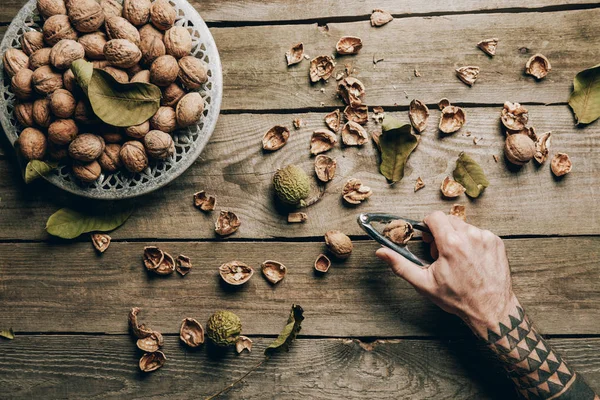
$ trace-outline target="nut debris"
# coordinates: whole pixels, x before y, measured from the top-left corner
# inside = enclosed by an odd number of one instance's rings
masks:
[[[186,275],[190,272],[192,268],[192,264],[190,258],[187,256],[183,255],[179,255],[176,260],[176,270],[181,276],[185,276]]]
[[[473,85],[477,79],[480,71],[480,68],[476,66],[464,66],[456,69],[456,73],[459,79],[469,86]]]
[[[389,239],[394,243],[400,245],[406,245],[414,235],[414,230],[413,226],[409,223],[403,220],[394,220],[387,224],[383,231],[383,235]]]
[[[91,239],[94,247],[98,252],[103,253],[106,251],[109,246],[111,241],[111,237],[109,235],[105,234],[97,233],[95,233],[91,235]]]
[[[425,187],[425,184],[421,177],[418,177],[415,183],[414,192],[416,192],[421,189]]]
[[[365,125],[368,121],[368,107],[365,105],[360,105],[355,107],[347,106],[344,111],[344,116],[348,121],[352,121],[361,125]]]
[[[235,345],[236,349],[236,352],[239,354],[246,350],[251,353],[253,341],[249,338],[246,336],[240,335],[236,341]]]
[[[144,338],[137,339],[136,345],[139,349],[143,351],[152,353],[157,351],[163,346],[164,340],[162,334],[158,332],[154,331],[148,336]]]
[[[536,150],[534,155],[535,161],[542,165],[546,160],[548,156],[551,143],[551,132],[547,132],[541,135],[540,135],[536,142]]]
[[[301,212],[296,212],[292,213],[288,213],[288,223],[303,223],[307,221],[308,217],[309,216],[305,213]]]
[[[490,39],[485,39],[479,42],[476,46],[488,55],[493,57],[496,53],[496,49],[499,41],[498,38],[488,38]]]
[[[523,134],[513,134],[506,137],[504,150],[506,158],[508,161],[515,165],[521,166],[526,164],[534,157],[536,150],[535,142],[528,136]]]
[[[373,114],[373,118],[376,122],[381,123],[382,123],[385,117],[385,113],[383,107],[379,106],[376,106],[372,108]]]
[[[383,10],[379,9],[374,9],[372,14],[370,18],[371,24],[374,27],[379,27],[384,25],[390,22],[394,19],[392,15],[389,13]]]
[[[347,235],[342,232],[338,230],[330,230],[324,234],[325,243],[328,249],[333,255],[339,259],[345,259],[349,257],[353,249],[353,245],[351,239]]]
[[[327,114],[324,118],[326,125],[334,132],[338,132],[340,128],[341,124],[341,114],[339,109],[337,109]]]
[[[445,108],[451,105],[450,101],[446,98],[442,98],[438,103],[438,107],[440,110],[441,111]]]
[[[293,125],[295,129],[299,129],[304,126],[306,125],[304,120],[303,120],[300,118],[295,118],[293,121]]]
[[[143,261],[145,266],[148,271],[153,271],[163,262],[164,258],[164,252],[155,246],[148,246],[144,248]]]
[[[160,368],[164,365],[166,361],[166,357],[164,353],[160,351],[149,353],[145,353],[141,358],[139,362],[139,367],[141,371],[146,372],[151,372],[156,370]]]
[[[369,136],[365,129],[359,124],[353,121],[348,121],[344,126],[342,130],[342,140],[345,146],[361,146],[368,142]]]
[[[207,195],[205,191],[201,191],[194,194],[194,206],[205,212],[212,211],[215,209],[216,203],[216,198],[211,195]]]
[[[504,103],[503,109],[501,113],[501,120],[504,126],[508,132],[513,133],[519,132],[526,128],[528,121],[528,110],[524,107],[517,103],[512,103],[508,101]]]
[[[321,273],[327,273],[331,265],[331,261],[330,260],[326,255],[322,254],[320,254],[317,258],[314,264],[314,266],[315,270]]]
[[[450,211],[450,215],[452,215],[456,216],[466,222],[466,206],[458,204],[453,204]]]
[[[226,236],[230,235],[234,233],[240,228],[241,222],[235,213],[228,211],[222,210],[215,224],[215,231],[218,235],[222,236]]]
[[[262,263],[262,272],[265,277],[270,283],[275,284],[283,280],[287,272],[287,267],[280,262],[271,260],[267,260]]]
[[[310,143],[310,151],[312,155],[315,155],[331,150],[337,142],[337,137],[334,133],[327,129],[319,129],[313,132]]]
[[[419,133],[423,132],[426,128],[429,115],[429,110],[427,106],[421,101],[413,98],[409,106],[409,118],[412,125]]]
[[[315,159],[315,172],[318,179],[322,182],[329,182],[334,178],[337,167],[337,161],[329,156],[323,155],[318,155]]]
[[[526,64],[525,69],[526,74],[532,75],[539,80],[543,79],[551,70],[551,66],[549,60],[543,55],[538,53],[534,55],[528,60]]]
[[[285,57],[286,55],[287,65],[289,66],[300,63],[304,58],[304,46],[302,42],[301,42],[294,45],[286,52]]]
[[[414,69],[414,76],[416,77],[420,77],[422,76],[420,72],[416,69]]]
[[[163,259],[160,263],[153,271],[154,272],[159,275],[168,275],[172,274],[175,270],[175,261],[171,255],[163,251],[164,255]]]
[[[565,175],[571,172],[572,167],[572,163],[569,157],[566,153],[556,153],[551,162],[551,170],[555,176],[560,177]]]
[[[465,124],[466,120],[466,116],[464,111],[462,108],[454,106],[448,106],[443,109],[440,117],[439,126],[439,130],[445,133],[453,133],[461,129],[461,127]]]
[[[143,324],[138,324],[137,316],[141,310],[137,307],[133,307],[130,311],[128,318],[129,326],[131,330],[135,337],[139,339],[144,338],[149,336],[154,332]]]
[[[351,55],[356,54],[360,51],[363,46],[362,40],[358,37],[350,36],[345,36],[340,38],[336,45],[336,50],[338,54],[343,55]]]
[[[280,125],[276,125],[267,131],[264,135],[262,141],[262,146],[264,150],[271,151],[275,151],[283,147],[287,142],[290,136],[290,132],[288,128]]]
[[[219,268],[219,272],[222,279],[227,283],[231,285],[237,286],[241,285],[245,283],[253,276],[254,272],[253,268],[239,261],[233,261],[226,263],[222,264]]]
[[[196,320],[192,318],[186,318],[182,320],[180,331],[180,339],[183,343],[189,347],[194,348],[198,347],[204,343],[204,330],[201,324]]]
[[[443,195],[448,198],[454,198],[459,196],[467,190],[461,184],[447,176],[441,184],[441,190]]]
[[[311,60],[309,74],[311,82],[315,83],[321,80],[326,81],[332,76],[335,67],[335,63],[331,57],[326,55],[322,56],[319,56]]]
[[[348,203],[353,205],[357,205],[369,198],[372,194],[371,187],[363,186],[361,181],[356,178],[350,178],[346,183],[343,188],[342,196],[344,200]]]
[[[365,93],[365,87],[363,83],[359,80],[353,77],[346,77],[339,82],[338,87],[338,94],[343,100],[346,104],[352,107],[356,107],[362,104],[362,98]]]

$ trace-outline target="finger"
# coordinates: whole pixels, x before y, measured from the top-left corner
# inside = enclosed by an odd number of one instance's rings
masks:
[[[437,211],[425,217],[424,221],[427,225],[436,241],[443,240],[447,233],[455,231],[447,215],[440,211]]]
[[[430,245],[430,251],[431,257],[435,260],[437,260],[439,256],[439,252],[437,246],[435,242],[432,242]]]
[[[450,223],[454,228],[455,230],[460,231],[465,231],[470,225],[458,217],[454,215],[449,215],[448,218],[450,222]]]
[[[394,273],[404,279],[416,288],[423,291],[428,291],[430,287],[430,279],[429,270],[422,268],[388,248],[381,248],[376,251],[376,256],[389,265]]]
[[[422,232],[422,240],[426,243],[428,244],[433,242],[434,240],[433,236],[428,232]]]

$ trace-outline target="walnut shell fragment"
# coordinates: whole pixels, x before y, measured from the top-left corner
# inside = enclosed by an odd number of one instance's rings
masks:
[[[384,25],[390,22],[394,19],[392,15],[389,13],[383,10],[379,9],[374,9],[370,17],[370,21],[372,26],[375,27],[379,27]]]
[[[551,142],[551,132],[547,132],[540,135],[537,140],[535,146],[536,144],[536,150],[534,155],[535,161],[542,165],[546,160],[549,153]]]
[[[466,222],[466,206],[458,204],[453,204],[450,211],[450,215],[453,215],[457,217]]]
[[[502,123],[508,132],[514,133],[519,132],[526,128],[528,121],[528,110],[524,107],[517,103],[512,103],[508,101],[504,103],[503,109],[501,113],[501,119]]]
[[[164,255],[163,259],[160,263],[153,271],[155,273],[159,275],[168,275],[172,274],[175,270],[175,261],[171,255],[163,251]]]
[[[307,213],[299,212],[288,213],[288,217],[287,219],[288,223],[303,223],[307,221],[308,217]]]
[[[560,177],[565,175],[572,171],[572,163],[569,157],[566,153],[556,153],[551,162],[551,169],[554,175]]]
[[[243,350],[248,350],[246,351],[251,352],[253,341],[249,338],[246,336],[240,335],[237,339],[235,345],[237,354],[238,353],[239,354],[243,352]]]
[[[190,258],[187,256],[183,255],[179,255],[176,259],[176,270],[181,276],[185,276],[186,275],[190,272],[192,268],[192,264]]]
[[[363,46],[362,40],[358,37],[350,36],[345,36],[340,38],[336,45],[336,50],[338,54],[343,55],[352,55],[356,54],[360,51]]]
[[[222,236],[226,236],[230,235],[234,233],[240,228],[241,222],[235,213],[228,211],[222,210],[215,224],[215,231],[218,235]]]
[[[271,151],[275,151],[281,148],[286,144],[288,140],[290,135],[290,131],[286,126],[276,125],[267,131],[264,135],[262,139],[262,146],[264,150]]]
[[[441,191],[444,196],[448,198],[454,198],[459,196],[466,191],[465,187],[458,182],[454,180],[447,176],[441,184]]]
[[[159,351],[149,353],[145,353],[141,358],[139,362],[139,367],[141,371],[146,372],[151,372],[156,370],[160,368],[164,365],[166,361],[166,357],[163,352]]]
[[[313,132],[310,142],[310,151],[312,155],[315,155],[331,150],[337,142],[337,137],[334,133],[327,129],[318,129]]]
[[[132,332],[137,339],[148,337],[154,332],[148,328],[143,324],[138,324],[137,316],[141,310],[137,307],[133,307],[130,311],[128,318],[129,326]]]
[[[293,125],[295,129],[299,129],[307,124],[305,122],[303,119],[299,118],[295,118],[293,121]]]
[[[143,259],[144,265],[148,271],[152,271],[156,269],[161,264],[164,259],[164,252],[155,246],[148,246],[144,248]]]
[[[311,82],[315,83],[321,80],[326,81],[332,76],[335,67],[335,63],[330,56],[325,55],[323,56],[319,56],[311,60],[309,73]]]
[[[344,111],[344,116],[348,121],[352,121],[361,125],[365,125],[368,121],[368,107],[365,105],[359,105],[355,107],[347,106]]]
[[[304,47],[302,42],[301,42],[294,45],[286,52],[285,57],[286,55],[287,65],[289,66],[300,63],[304,58]]]
[[[107,250],[109,246],[111,241],[111,237],[109,235],[105,234],[97,233],[95,233],[91,235],[91,239],[94,247],[98,252],[103,253]]]
[[[496,53],[496,49],[499,41],[498,38],[491,38],[489,39],[485,39],[479,42],[476,46],[488,55],[493,57]]]
[[[400,220],[394,220],[388,223],[385,227],[383,231],[383,235],[389,239],[394,243],[400,245],[406,245],[414,235],[414,230],[413,226],[409,223],[403,220],[399,219]]]
[[[379,106],[376,106],[372,108],[373,114],[373,118],[376,122],[381,123],[382,123],[385,117],[385,113],[383,107]]]
[[[340,128],[341,124],[341,114],[339,109],[337,109],[327,114],[324,118],[326,125],[334,132],[338,132]]]
[[[283,280],[287,272],[287,267],[281,263],[276,261],[271,260],[267,260],[262,263],[262,272],[265,277],[270,283],[275,284]]]
[[[326,255],[322,254],[320,254],[317,258],[314,264],[314,266],[315,270],[321,273],[327,273],[331,265],[331,261],[330,260]]]
[[[354,205],[359,204],[370,197],[372,193],[371,189],[367,186],[363,186],[361,181],[356,178],[350,178],[346,183],[343,188],[342,195],[343,199],[348,203]]]
[[[416,192],[421,189],[425,187],[425,184],[421,177],[418,177],[415,183],[414,192]]]
[[[446,98],[443,98],[439,100],[438,105],[439,110],[441,111],[445,108],[451,105],[450,101]]]
[[[342,232],[338,230],[330,230],[324,234],[325,243],[329,251],[335,256],[340,259],[345,259],[349,257],[353,249],[353,245],[351,239],[347,235]]]
[[[525,69],[526,74],[532,75],[539,80],[543,79],[551,70],[551,66],[549,60],[543,55],[538,53],[534,55],[528,60],[526,64]]]
[[[459,130],[465,124],[466,120],[466,116],[464,111],[462,108],[454,106],[448,106],[443,109],[440,117],[439,126],[439,130],[445,133],[453,133]]]
[[[196,320],[192,318],[185,318],[182,322],[180,329],[180,340],[187,346],[192,348],[196,348],[204,343],[204,330],[201,324]]]
[[[152,353],[157,351],[163,346],[164,340],[162,334],[158,332],[154,331],[148,336],[137,340],[136,345],[140,350]]]
[[[480,71],[480,68],[477,66],[464,66],[456,69],[456,73],[459,79],[469,86],[473,85],[477,79]]]
[[[337,161],[329,156],[323,155],[318,155],[315,159],[315,172],[318,179],[322,182],[329,182],[334,178],[337,167]]]
[[[348,121],[344,126],[342,130],[342,140],[345,146],[361,146],[368,142],[369,136],[365,129],[357,123],[353,121]]]
[[[347,77],[342,79],[338,85],[338,94],[343,100],[346,104],[352,107],[356,107],[362,104],[362,98],[365,93],[365,87],[363,83],[359,80],[355,78],[351,77]]]
[[[216,203],[216,198],[211,195],[207,195],[205,191],[201,191],[194,194],[194,206],[205,212],[212,211],[215,209]]]
[[[416,131],[420,133],[424,131],[427,125],[429,114],[429,110],[427,106],[421,101],[413,98],[409,106],[409,118],[412,125]]]
[[[253,268],[239,261],[233,261],[226,263],[222,264],[219,268],[219,273],[222,279],[227,283],[231,285],[237,286],[241,285],[245,283],[253,276],[254,272]]]

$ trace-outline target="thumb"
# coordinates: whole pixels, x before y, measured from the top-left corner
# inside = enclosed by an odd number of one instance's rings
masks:
[[[429,273],[428,269],[419,266],[408,260],[392,250],[386,247],[382,247],[376,251],[376,256],[389,265],[394,273],[402,278],[419,290],[428,291],[430,286]]]

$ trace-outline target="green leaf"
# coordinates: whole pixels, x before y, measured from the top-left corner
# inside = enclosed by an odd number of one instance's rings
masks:
[[[574,89],[569,99],[569,104],[575,114],[578,124],[588,124],[594,121],[600,117],[600,64],[582,71],[575,76],[573,85]]]
[[[419,137],[411,133],[411,124],[403,124],[393,117],[385,116],[382,127],[382,133],[379,139],[379,147],[381,151],[381,159],[380,171],[390,182],[394,183],[400,181],[404,176],[404,169],[407,161],[410,155],[416,148],[419,142]]]
[[[10,340],[14,339],[14,333],[12,328],[7,329],[9,330],[0,330],[0,337],[2,337]]]
[[[286,325],[279,335],[278,338],[267,347],[264,352],[265,356],[269,357],[274,354],[283,351],[288,351],[291,344],[298,334],[301,328],[301,324],[304,319],[302,306],[298,305],[292,305],[289,317]]]
[[[28,184],[39,178],[48,174],[57,167],[58,164],[53,162],[47,162],[36,160],[32,160],[28,162],[25,171],[25,182]]]
[[[466,188],[466,193],[469,197],[476,198],[489,186],[489,182],[486,177],[482,169],[473,159],[463,152],[459,156],[456,162],[456,167],[453,173],[454,179]]]
[[[84,233],[95,231],[100,231],[104,232],[113,230],[122,225],[129,217],[133,210],[129,208],[128,209],[113,211],[107,211],[101,214],[86,214],[67,208],[63,208],[56,212],[48,219],[46,227],[47,232],[51,235],[66,239],[73,239]]]
[[[121,127],[126,127],[140,124],[151,118],[156,112],[160,106],[161,90],[156,86],[152,84],[138,82],[122,84],[117,81],[109,74],[102,70],[94,69],[88,88],[88,97],[93,110],[97,117],[109,125]]]
[[[93,74],[93,63],[81,59],[72,62],[71,69],[75,77],[78,84],[87,95],[88,90],[88,86]]]

